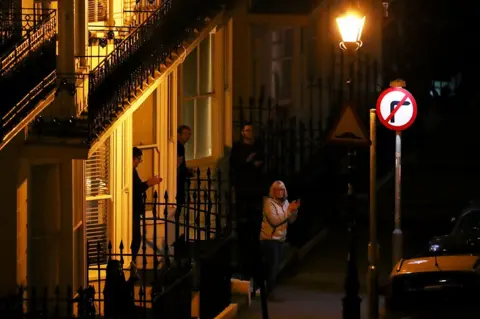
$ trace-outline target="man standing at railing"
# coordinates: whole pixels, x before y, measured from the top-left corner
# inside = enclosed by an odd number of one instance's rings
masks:
[[[263,146],[255,140],[253,127],[251,123],[245,123],[241,129],[242,140],[233,145],[230,156],[230,176],[235,195],[236,226],[238,235],[238,247],[239,251],[237,263],[241,265],[241,274],[244,280],[249,280],[253,274],[253,268],[254,256],[258,248],[258,236],[260,229],[262,214],[261,210],[262,200],[262,196],[266,193],[263,188],[264,178],[263,170],[264,152]]]
[[[178,207],[182,207],[185,202],[186,196],[185,191],[185,185],[188,177],[191,177],[193,174],[192,170],[188,168],[186,164],[185,153],[185,144],[190,140],[192,133],[190,128],[186,125],[180,125],[177,130],[177,196],[177,203]]]
[[[131,269],[136,270],[136,259],[141,243],[141,219],[145,214],[144,194],[149,187],[159,184],[163,179],[158,176],[153,176],[146,181],[142,181],[139,176],[137,170],[138,165],[142,162],[142,152],[139,148],[135,147],[133,149],[133,205],[132,228],[132,241],[131,248],[132,254]]]

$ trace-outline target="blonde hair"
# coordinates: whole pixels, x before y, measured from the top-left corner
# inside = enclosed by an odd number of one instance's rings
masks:
[[[284,195],[282,199],[280,200],[285,201],[288,197],[288,195],[287,190],[284,183],[282,181],[278,180],[274,182],[273,182],[270,188],[269,195],[270,198],[275,199],[275,192],[274,194],[275,189],[279,188],[284,190]]]

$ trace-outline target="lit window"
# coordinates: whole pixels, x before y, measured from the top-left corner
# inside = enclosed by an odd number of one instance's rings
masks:
[[[272,32],[272,44],[271,59],[272,81],[271,86],[272,96],[278,101],[280,105],[285,105],[291,102],[292,95],[293,75],[293,37],[294,33],[292,28],[282,28]]]
[[[183,103],[181,113],[181,123],[189,126],[192,130],[192,136],[190,141],[185,145],[186,157],[187,160],[196,159],[207,157],[212,155],[212,97],[214,93],[212,72],[213,66],[212,62],[213,54],[214,35],[210,35],[203,40],[197,48],[190,53],[183,64],[182,82],[183,96]]]

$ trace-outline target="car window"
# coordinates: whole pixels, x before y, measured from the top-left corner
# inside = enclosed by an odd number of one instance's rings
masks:
[[[480,211],[476,210],[478,211],[472,211],[462,216],[458,222],[458,224],[455,230],[455,232],[465,233],[480,232]]]

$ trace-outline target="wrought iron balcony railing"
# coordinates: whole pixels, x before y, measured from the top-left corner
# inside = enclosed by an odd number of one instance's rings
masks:
[[[0,53],[7,50],[21,38],[26,33],[35,31],[43,22],[46,19],[50,16],[51,10],[35,8],[17,8],[16,5],[17,1],[11,1],[5,0],[0,2]]]
[[[159,8],[161,7],[163,0],[147,0],[146,3],[142,3],[142,1],[138,0],[124,0],[124,10],[123,12],[124,24],[133,27],[135,27],[143,23],[153,13]]]
[[[42,15],[42,23],[36,24],[31,28],[27,29],[25,35],[15,44],[11,50],[0,58],[0,77],[7,73],[26,58],[27,58],[29,54],[36,50],[45,43],[50,42],[51,45],[55,45],[55,41],[51,41],[56,35],[56,10],[52,10],[46,15]]]
[[[43,22],[26,32],[21,41],[14,45],[10,52],[0,58],[0,96],[2,96],[2,102],[0,105],[0,142],[8,140],[11,132],[15,132],[15,128],[27,120],[37,103],[46,98],[55,89],[56,75],[55,71],[56,65],[56,15],[55,11],[51,10],[48,16],[44,16]]]
[[[54,70],[45,78],[17,103],[11,108],[6,110],[6,112],[1,112],[0,125],[0,142],[2,142],[5,135],[14,130],[15,127],[25,120],[32,110],[32,107],[36,105],[41,100],[45,98],[48,93],[53,91],[55,87],[56,73]]]
[[[74,135],[75,139],[84,137],[84,142],[90,144],[96,140],[120,115],[145,86],[150,81],[159,77],[168,67],[198,35],[199,30],[203,30],[212,18],[220,13],[232,0],[165,0],[160,8],[155,11],[141,24],[137,27],[125,38],[119,41],[115,41],[113,51],[106,56],[88,75],[88,81],[77,79],[73,86],[73,81],[65,80],[72,88],[72,94],[76,95],[78,117],[74,119],[52,120],[39,118],[32,127],[34,135],[48,142],[48,136],[52,137],[51,141],[55,144],[55,138],[69,138]],[[84,93],[78,94],[79,81],[82,85],[88,83],[88,88],[84,87],[82,91],[88,94],[86,100]],[[112,39],[108,35],[109,30],[97,40],[117,40],[117,35]],[[58,81],[63,82],[64,75],[57,74]],[[76,58],[89,60],[88,56]]]
[[[155,78],[155,72],[161,72],[163,67],[171,61],[179,49],[183,51],[183,43],[191,37],[195,29],[205,24],[205,19],[210,18],[232,0],[167,0],[141,24],[106,57],[89,75],[88,117],[89,121],[89,139],[94,140],[116,119],[136,94],[138,88],[143,89],[144,85],[151,77]]]
[[[140,48],[152,35],[152,31],[162,23],[170,9],[172,4],[172,0],[166,0],[160,8],[159,8],[152,14],[131,33],[100,63],[97,66],[91,73],[89,86],[92,93],[115,71],[120,64],[124,63],[137,52]]]

